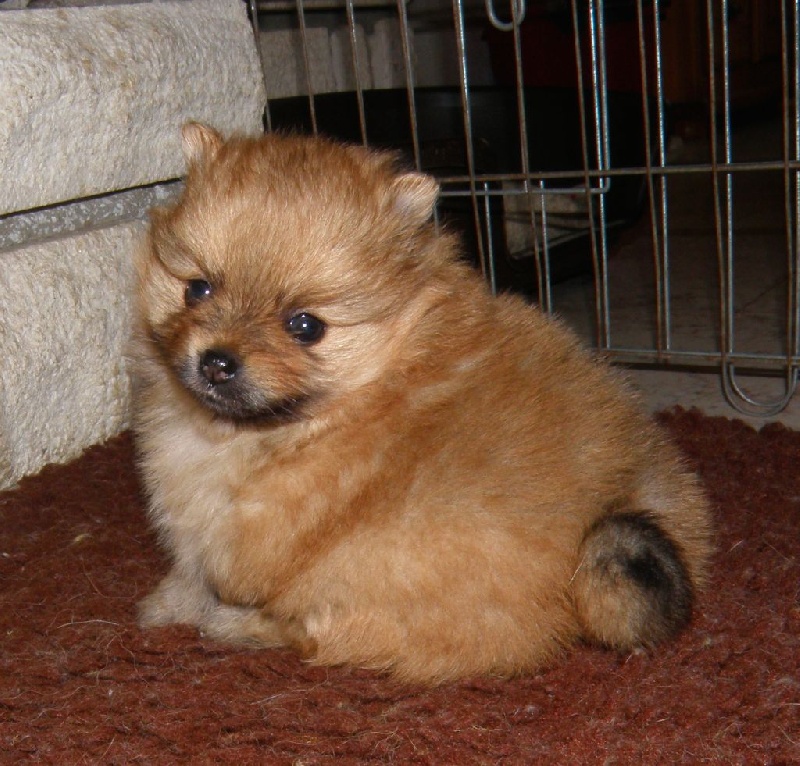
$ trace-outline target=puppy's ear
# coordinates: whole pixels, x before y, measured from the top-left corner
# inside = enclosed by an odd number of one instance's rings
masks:
[[[431,177],[422,173],[410,172],[399,176],[392,182],[391,189],[395,209],[415,226],[420,226],[431,218],[439,192],[438,183]]]
[[[214,129],[201,123],[189,122],[182,127],[183,151],[187,166],[204,163],[214,158],[223,142],[222,136]]]

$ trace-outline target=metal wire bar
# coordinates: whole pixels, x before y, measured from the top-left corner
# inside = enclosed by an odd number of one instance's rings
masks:
[[[302,54],[309,106],[310,117],[313,132],[317,134],[318,130],[315,103],[315,95],[312,80],[307,30],[306,23],[306,16],[304,8],[304,0],[295,0],[299,28],[301,41]]]
[[[747,393],[738,381],[734,352],[735,342],[734,281],[733,206],[733,177],[731,173],[720,169],[718,161],[718,144],[716,61],[715,51],[716,27],[712,1],[707,2],[707,26],[709,42],[709,82],[712,162],[713,172],[715,222],[716,226],[720,289],[720,363],[723,392],[729,403],[737,409],[748,414],[773,415],[784,409],[794,392],[797,382],[797,377],[790,365],[786,371],[784,396],[770,402],[756,400]],[[730,96],[730,55],[728,27],[724,20],[728,17],[728,0],[721,0],[720,11],[722,94],[724,157],[725,165],[732,166]],[[720,198],[724,190],[724,207]]]
[[[262,45],[262,39],[259,18],[259,3],[255,0],[247,0],[248,13],[254,37],[254,43],[262,68],[264,59]],[[272,126],[271,113],[269,99],[268,91],[265,105],[263,118],[265,127],[267,131],[272,131]]]
[[[494,0],[485,0],[485,9],[490,22],[497,30],[506,32],[514,30],[524,20],[526,12],[526,4],[525,0],[511,0],[511,6],[512,20],[509,22],[504,22],[499,19],[496,13],[494,5]]]
[[[792,349],[796,356],[800,351],[800,173],[794,171],[792,184],[787,184],[785,192],[787,197],[787,222],[794,221],[793,227],[789,222],[787,231],[788,256],[792,278],[792,298],[794,302],[793,320],[794,324],[794,341]],[[793,100],[794,112],[794,162],[800,161],[800,60],[800,3],[796,0],[793,14],[794,65],[793,74],[794,96]],[[783,52],[784,72],[788,72],[788,64],[791,59],[788,52],[788,42],[786,38],[786,27],[785,6],[783,6]],[[790,165],[789,156],[785,155],[784,160],[786,164],[788,181]],[[784,113],[788,119],[789,110],[786,98],[784,98]],[[784,134],[788,139],[789,125],[785,122]],[[794,201],[793,209],[790,200]],[[788,80],[786,73],[784,77]]]
[[[797,367],[788,359],[796,347],[797,257],[792,251],[791,224],[791,213],[787,210],[786,216],[788,257],[787,264],[787,296],[786,327],[787,357],[784,375],[784,395],[770,402],[756,399],[748,394],[737,380],[735,363],[723,363],[722,377],[724,394],[735,408],[747,414],[776,415],[784,409],[794,394],[798,381]],[[783,113],[787,118],[788,79],[786,75],[788,54],[786,35],[786,9],[784,4],[781,10],[782,61],[783,81],[782,85]],[[786,138],[788,131],[788,122],[784,119],[784,164],[788,171],[788,148]],[[785,195],[789,191],[785,186]]]
[[[646,184],[648,193],[650,214],[652,253],[655,281],[656,350],[658,359],[671,346],[667,234],[667,199],[666,176],[658,176],[659,188],[657,193],[652,163],[652,129],[650,117],[650,86],[648,74],[648,55],[643,4],[640,0],[636,5],[639,48],[645,153]],[[664,128],[664,107],[661,76],[659,7],[658,0],[654,0],[652,9],[654,33],[655,78],[657,118],[657,130],[659,151],[658,162],[663,167],[666,163]]]
[[[483,207],[484,215],[484,224],[487,235],[486,239],[487,245],[487,270],[486,277],[493,293],[497,291],[496,263],[495,254],[493,250],[493,225],[491,198],[487,195],[484,199]],[[484,184],[484,191],[488,188],[488,184]]]
[[[716,30],[713,0],[707,0],[706,15],[708,42],[709,100],[710,141],[712,180],[714,195],[714,217],[716,232],[719,290],[719,344],[723,371],[729,369],[729,357],[732,351],[731,327],[733,302],[731,278],[732,262],[732,233],[730,226],[731,179],[729,174],[724,175],[727,205],[724,210],[721,200],[723,183],[720,178],[722,172],[719,168],[717,89]],[[722,61],[723,85],[727,97],[728,73],[728,60],[727,35],[723,40]],[[729,121],[725,118],[723,128],[725,132],[725,162],[730,164]],[[723,19],[727,16],[727,0],[721,0],[720,12]]]
[[[415,88],[414,71],[410,38],[409,23],[405,0],[397,0],[397,10],[399,22],[404,68],[411,134],[413,157],[415,166],[419,172],[422,168],[421,154],[419,140],[419,130],[415,100]]]
[[[791,57],[789,53],[788,18],[787,3],[781,3],[781,43],[782,109],[785,116],[782,145],[784,166],[784,215],[786,235],[787,281],[787,315],[786,338],[787,357],[800,352],[800,270],[797,259],[800,236],[800,193],[797,172],[792,173],[790,166],[791,160],[800,158],[800,82],[800,71],[795,53],[794,70],[790,75]],[[794,39],[798,41],[798,24],[800,20],[800,1],[794,3],[793,25]],[[790,367],[792,392],[796,388],[798,380],[798,369]],[[788,117],[794,104],[794,136],[790,131]]]
[[[787,162],[766,160],[757,162],[738,161],[729,163],[718,161],[712,164],[680,165],[671,165],[662,167],[651,166],[649,173],[655,177],[665,177],[683,175],[708,175],[715,173],[730,175],[762,171],[800,171],[800,160],[791,160]],[[520,173],[494,174],[490,173],[482,174],[481,178],[493,182],[511,181],[522,183],[526,180],[532,182],[575,179],[578,174],[574,171],[535,171],[526,176]],[[579,172],[590,179],[609,180],[617,177],[648,176],[648,168],[642,166],[621,168],[591,169]],[[533,189],[529,193],[546,195],[575,194],[575,190],[548,186],[539,190]],[[470,176],[459,175],[443,176],[442,180],[455,183],[466,183]],[[594,195],[603,195],[609,190],[605,187],[590,186],[589,192]],[[506,194],[528,193],[509,190],[496,193]]]
[[[610,151],[609,142],[606,76],[606,62],[603,0],[589,4],[589,25],[591,60],[592,101],[595,131],[594,137],[598,171],[605,170],[610,164]],[[611,307],[609,293],[607,221],[605,194],[597,196],[597,217],[598,235],[595,235],[591,204],[589,204],[589,216],[593,249],[599,245],[599,252],[594,258],[601,265],[598,272],[599,292],[602,297],[597,306],[598,324],[602,326],[602,333],[606,347],[611,344]],[[610,183],[606,177],[600,176],[598,180],[599,188],[610,189]]]
[[[478,259],[484,275],[488,275],[488,267],[487,260],[480,223],[481,219],[476,184],[476,170],[474,152],[473,136],[466,48],[465,20],[462,3],[458,0],[453,0],[453,15],[456,34],[457,54],[459,73],[459,86],[462,108],[465,147],[470,198],[471,198],[476,237],[476,243]]]
[[[798,319],[798,293],[800,287],[797,258],[797,239],[793,235],[792,187],[789,163],[791,157],[788,118],[790,110],[790,80],[794,80],[795,104],[798,93],[798,73],[796,64],[793,78],[789,78],[789,58],[787,28],[787,4],[781,3],[781,62],[782,84],[781,93],[784,118],[783,135],[784,185],[787,268],[786,312],[785,339],[787,360],[784,377],[785,395],[775,401],[767,403],[756,400],[748,395],[731,375],[731,388],[748,409],[758,413],[776,414],[783,410],[796,391],[798,383],[798,368],[789,361],[791,356],[798,353],[799,332]],[[795,6],[795,40],[797,40],[797,19],[798,5],[796,1]],[[797,112],[795,118],[795,134],[798,134]],[[795,183],[794,190],[794,197],[797,203],[797,187]],[[744,408],[737,402],[738,409]]]
[[[571,4],[578,89],[579,118],[583,167],[584,190],[586,195],[590,242],[595,278],[595,296],[596,342],[598,347],[606,350],[611,344],[610,315],[608,294],[607,255],[605,247],[605,210],[602,204],[603,197],[601,195],[597,214],[592,201],[589,150],[589,140],[586,127],[586,99],[582,57],[581,32],[577,0],[571,0]],[[598,86],[595,5],[594,1],[590,0],[587,10],[590,30],[591,68],[593,86]],[[595,140],[599,165],[602,169],[601,144],[596,133]],[[596,121],[596,130],[600,130],[599,112]]]
[[[539,304],[544,311],[552,312],[552,295],[550,280],[549,257],[547,251],[547,219],[545,211],[546,203],[542,197],[542,231],[541,236],[544,247],[539,243],[539,235],[533,196],[530,192],[530,184],[527,178],[530,174],[530,162],[528,142],[527,105],[525,94],[524,74],[522,64],[522,46],[520,32],[520,25],[524,19],[526,9],[524,1],[511,0],[511,8],[512,22],[504,27],[497,24],[496,19],[492,18],[493,10],[492,0],[487,0],[487,13],[491,7],[490,22],[501,31],[511,31],[513,37],[515,72],[516,98],[520,140],[519,146],[522,175],[527,177],[523,184],[523,190],[527,196],[527,209],[531,235]]]
[[[659,356],[653,348],[631,348],[612,346],[603,352],[603,356],[617,362],[634,365],[656,365],[667,364],[671,366],[708,366],[720,369],[720,353],[715,351],[672,350],[664,352]],[[734,352],[726,355],[726,361],[736,367],[738,371],[749,370],[774,373],[776,369],[782,369],[787,363],[794,366],[800,365],[800,354],[788,358],[782,354]],[[746,411],[755,413],[766,404],[755,402],[754,409]],[[771,411],[778,404],[772,403],[767,409]]]
[[[545,311],[552,311],[553,306],[552,291],[552,282],[550,266],[550,257],[547,234],[548,230],[548,223],[546,197],[542,196],[541,216],[542,246],[540,247],[536,233],[535,224],[532,228],[534,247],[534,254],[537,259],[537,272],[540,304]],[[540,179],[539,184],[540,188],[539,192],[543,195],[546,191],[544,181]],[[533,198],[532,190],[528,187],[528,197],[529,205]]]
[[[363,89],[361,78],[361,62],[358,47],[358,29],[355,22],[354,5],[353,0],[345,0],[345,5],[349,34],[353,72],[361,138],[365,146],[368,142],[365,111]]]

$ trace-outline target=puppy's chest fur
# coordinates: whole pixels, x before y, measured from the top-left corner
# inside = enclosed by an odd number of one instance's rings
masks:
[[[233,488],[231,469],[240,462],[235,459],[236,445],[230,441],[215,442],[204,435],[189,421],[181,421],[176,418],[170,425],[150,435],[150,445],[142,460],[152,497],[151,514],[156,525],[179,560],[189,565],[198,563],[211,548],[218,545],[221,533],[231,520]]]
[[[190,571],[200,571],[209,585],[225,602],[265,606],[286,591],[300,574],[359,523],[367,520],[356,511],[374,505],[377,476],[381,476],[383,490],[389,494],[384,450],[352,451],[347,462],[341,459],[348,436],[336,433],[318,441],[299,440],[290,447],[268,435],[241,431],[218,440],[210,437],[189,420],[174,419],[152,441],[143,462],[153,497],[152,518],[178,561]]]

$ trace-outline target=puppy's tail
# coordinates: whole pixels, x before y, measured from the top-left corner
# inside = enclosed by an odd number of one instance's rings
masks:
[[[624,651],[641,646],[652,646],[676,634],[688,621],[691,615],[693,599],[693,587],[677,546],[659,526],[654,516],[646,512],[626,512],[602,517],[588,531],[582,543],[578,568],[573,578],[573,590],[577,614],[587,639]]]

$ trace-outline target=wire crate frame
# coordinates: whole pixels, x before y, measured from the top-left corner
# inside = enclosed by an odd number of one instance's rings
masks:
[[[732,149],[731,72],[728,0],[705,0],[708,75],[706,108],[710,129],[710,161],[676,165],[669,161],[663,76],[661,0],[635,0],[635,12],[642,105],[641,118],[645,145],[644,162],[634,166],[612,166],[610,149],[609,88],[606,65],[607,5],[603,0],[568,0],[572,29],[579,113],[581,166],[577,174],[584,203],[581,209],[589,241],[594,282],[595,347],[613,361],[626,364],[718,368],[725,398],[741,412],[765,416],[781,412],[796,391],[800,366],[800,183],[800,72],[797,64],[800,45],[800,0],[781,3],[781,83],[782,157],[760,161],[734,161]],[[479,166],[474,128],[476,88],[471,81],[466,17],[477,9],[463,0],[440,5],[439,15],[449,15],[455,40],[459,97],[466,161],[463,173],[439,176],[442,201],[459,199],[470,207],[479,264],[493,288],[497,289],[493,228],[497,226],[492,212],[501,201],[523,212],[530,228],[538,302],[546,312],[553,309],[549,226],[560,195],[575,198],[576,168],[541,171],[532,166],[527,140],[520,140],[517,172],[484,172]],[[737,175],[768,172],[783,174],[786,279],[783,312],[784,352],[779,354],[744,352],[737,348],[734,303],[735,268],[734,193]],[[675,177],[696,174],[707,176],[712,184],[719,317],[717,348],[697,351],[681,348],[673,338],[674,307],[671,291],[670,212],[668,188]],[[608,274],[610,225],[607,201],[610,190],[619,178],[641,178],[646,195],[652,254],[655,336],[652,346],[630,348],[616,343],[612,328]],[[307,18],[316,11],[340,12],[347,30],[360,140],[371,143],[356,19],[361,12],[378,8],[390,11],[398,24],[413,161],[419,169],[423,169],[411,12],[415,0],[316,0],[248,0],[258,42],[259,23],[268,28],[270,14],[287,13],[294,18],[299,36],[311,130],[318,132],[318,93],[314,93]],[[527,93],[524,80],[522,24],[529,10],[526,0],[510,0],[501,7],[498,0],[484,0],[482,11],[492,28],[506,37],[513,54],[515,104],[520,138],[528,135]],[[770,401],[755,400],[739,383],[740,370],[757,370],[783,378],[783,394]],[[267,129],[273,128],[269,102],[264,119]]]

